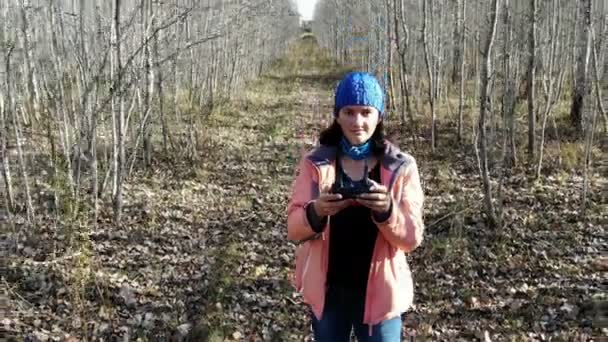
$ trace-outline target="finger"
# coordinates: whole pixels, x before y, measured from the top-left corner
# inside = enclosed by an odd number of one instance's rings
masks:
[[[370,188],[370,192],[373,193],[388,193],[386,186],[382,185],[372,185]]]
[[[328,215],[330,216],[334,215],[339,212],[339,211],[343,209],[341,208],[332,208],[328,210]]]
[[[358,195],[358,198],[368,200],[372,200],[379,201],[386,200],[387,197],[385,193],[366,193]]]
[[[338,200],[333,200],[326,202],[328,206],[333,207],[338,207],[347,205],[351,202],[348,202],[353,200],[349,199],[340,199]]]
[[[342,195],[340,194],[327,193],[325,194],[321,194],[319,198],[320,199],[324,201],[337,201],[342,199]]]
[[[354,201],[350,199],[346,199],[348,200],[343,200],[335,202],[331,202],[328,207],[328,210],[334,214],[351,205]]]
[[[335,201],[328,204],[328,207],[332,209],[336,209],[339,210],[344,208],[352,204],[352,202],[349,198],[348,200],[345,200]]]
[[[360,203],[360,204],[372,209],[379,209],[377,210],[384,208],[387,204],[387,203],[383,201],[379,201],[362,199],[357,199],[357,202]]]
[[[330,194],[331,192],[331,186],[327,185],[323,186],[320,193],[323,194]]]
[[[348,199],[339,202],[339,208],[342,209],[343,209],[351,205],[354,201],[352,199]]]
[[[372,185],[371,187],[371,191],[376,192],[386,192],[388,191],[386,186],[382,184],[370,179]]]
[[[357,198],[356,202],[362,205],[367,207],[374,206],[375,202],[376,201],[370,201],[365,199],[359,198]]]

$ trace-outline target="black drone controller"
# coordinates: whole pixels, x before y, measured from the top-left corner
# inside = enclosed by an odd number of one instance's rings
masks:
[[[336,180],[332,186],[331,192],[335,194],[341,194],[343,199],[349,199],[354,198],[361,194],[371,192],[371,187],[374,185],[368,177],[368,167],[366,161],[364,168],[364,178],[358,181],[353,181],[345,174],[343,175],[341,171],[341,166],[338,161],[336,176]]]

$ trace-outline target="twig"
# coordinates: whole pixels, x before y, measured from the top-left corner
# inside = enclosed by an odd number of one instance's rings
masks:
[[[459,211],[454,211],[449,213],[435,221],[429,225],[428,224],[427,229],[433,228],[435,226],[439,223],[443,221],[451,216],[458,215],[456,214],[461,214],[472,209],[471,207],[468,207]]]
[[[28,262],[29,263],[27,264],[49,266],[47,265],[55,264],[78,257],[83,253],[80,252],[76,252],[76,253],[69,255],[59,257],[53,260],[47,261],[38,261],[32,260]]]
[[[30,308],[35,306],[27,300],[18,293],[12,290],[12,288],[8,282],[3,278],[4,285],[6,286],[7,291],[10,294],[15,296],[23,302],[27,304]]]

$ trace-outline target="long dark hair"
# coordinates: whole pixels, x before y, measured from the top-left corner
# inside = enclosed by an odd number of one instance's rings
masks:
[[[321,132],[319,140],[320,144],[328,146],[338,146],[343,136],[343,132],[341,127],[335,119],[334,119],[333,123],[327,128]],[[372,142],[372,150],[373,154],[377,156],[381,156],[384,154],[387,142],[383,122],[382,120],[378,122],[375,130],[370,139]]]

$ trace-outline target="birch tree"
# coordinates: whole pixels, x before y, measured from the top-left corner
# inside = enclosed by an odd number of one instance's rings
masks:
[[[457,134],[459,142],[462,142],[463,120],[465,88],[465,63],[466,40],[465,36],[466,32],[466,8],[467,0],[459,0],[459,6],[458,10],[460,14],[458,16],[458,25],[460,29],[459,38],[459,51],[455,58],[459,63],[459,70],[457,74],[460,83],[459,90],[458,128]]]
[[[558,1],[554,1],[551,7],[551,20],[548,22],[550,27],[548,31],[547,40],[544,45],[549,47],[543,57],[544,65],[544,74],[542,78],[542,88],[544,92],[545,104],[541,118],[542,122],[539,147],[538,160],[536,170],[536,179],[540,178],[543,158],[545,135],[545,131],[548,118],[561,95],[562,83],[564,75],[564,68],[555,68],[559,65],[564,65],[565,59],[565,51],[560,43],[559,35],[561,26],[561,8]]]
[[[432,152],[435,152],[436,144],[436,117],[435,110],[437,81],[436,59],[434,53],[434,44],[431,45],[435,38],[433,34],[429,32],[429,22],[432,15],[428,12],[433,11],[428,8],[427,0],[423,0],[422,7],[423,14],[422,37],[424,52],[424,58],[427,72],[428,88],[427,86],[431,117],[431,148]],[[432,25],[431,27],[431,32],[433,32]],[[431,9],[433,3],[431,1]]]
[[[9,133],[7,116],[11,114],[9,110],[11,98],[10,95],[10,83],[9,72],[11,55],[14,49],[14,45],[6,41],[2,41],[3,45],[6,45],[6,55],[4,56],[5,64],[6,81],[3,86],[4,88],[0,97],[0,160],[2,163],[2,174],[5,190],[4,194],[8,211],[13,212],[15,204],[12,184],[13,184],[11,173],[8,145],[8,137]],[[4,33],[2,38],[5,38]]]
[[[8,102],[8,112],[12,119],[13,132],[15,140],[19,167],[23,184],[25,197],[25,204],[28,222],[33,222],[34,218],[34,209],[32,203],[28,172],[28,168],[24,154],[23,145],[21,122],[20,118],[18,116],[18,110],[16,106],[15,100],[11,93],[12,84],[11,83],[11,79],[9,75],[11,68],[11,60],[13,47],[9,47],[5,63],[6,83],[6,87]],[[21,112],[24,111],[22,106]],[[8,179],[10,182],[10,177]]]
[[[397,0],[393,0],[393,7],[395,8],[393,21],[395,26],[394,30],[395,36],[396,46],[400,62],[399,75],[401,94],[400,93],[401,103],[401,123],[403,128],[406,124],[406,113],[409,120],[412,135],[415,136],[417,131],[413,112],[410,85],[409,74],[411,70],[409,66],[408,54],[410,45],[410,29],[407,23],[405,12],[405,2],[401,0],[399,4],[397,4]]]
[[[527,84],[528,122],[528,159],[533,162],[535,151],[536,116],[535,105],[536,75],[536,36],[537,0],[530,0],[529,4],[530,8],[530,23],[528,37],[528,57]]]
[[[488,33],[482,49],[483,63],[481,67],[480,109],[479,122],[479,138],[481,166],[484,197],[484,204],[486,217],[491,228],[495,227],[499,224],[493,203],[492,192],[488,164],[488,152],[486,130],[486,119],[488,112],[488,106],[490,99],[490,93],[489,83],[491,75],[493,71],[492,60],[492,52],[494,43],[497,21],[499,5],[498,0],[493,0],[490,10],[489,17],[490,32]]]
[[[504,46],[503,57],[504,89],[502,102],[503,110],[503,119],[507,128],[506,143],[505,164],[508,170],[515,167],[517,163],[517,152],[515,140],[515,123],[516,85],[519,68],[514,65],[513,47],[513,27],[512,14],[510,0],[504,0],[503,19],[503,36]]]
[[[120,222],[122,207],[122,181],[124,161],[124,152],[123,131],[124,111],[121,92],[117,89],[120,89],[122,76],[120,72],[121,66],[120,17],[121,0],[113,0],[113,6],[112,45],[111,74],[111,80],[112,88],[109,90],[112,95],[113,157],[113,187],[112,192],[114,215],[115,222]]]
[[[594,43],[592,56],[593,58],[593,64],[594,88],[597,101],[597,111],[593,111],[592,117],[589,122],[586,132],[586,136],[584,150],[583,181],[583,189],[581,195],[581,211],[584,215],[587,208],[587,199],[589,183],[589,170],[591,167],[592,159],[591,151],[593,144],[595,129],[597,118],[597,114],[601,114],[604,118],[607,114],[603,101],[605,100],[602,94],[602,88],[600,85],[600,76],[597,50]],[[592,39],[595,40],[595,35],[592,30]]]
[[[577,2],[579,5],[577,9],[578,13],[578,19],[575,23],[577,27],[578,36],[576,38],[576,72],[574,76],[574,89],[572,97],[572,103],[570,112],[571,122],[577,133],[581,134],[583,130],[583,117],[585,100],[588,89],[588,74],[591,45],[591,37],[590,33],[591,23],[591,16],[592,0],[581,0]]]

